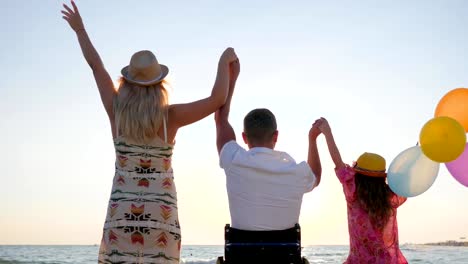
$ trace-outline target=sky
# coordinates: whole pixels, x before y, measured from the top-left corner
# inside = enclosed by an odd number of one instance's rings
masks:
[[[160,62],[170,68],[170,103],[192,102],[210,95],[219,57],[226,47],[234,47],[240,59],[241,71],[232,105],[231,121],[239,140],[244,115],[254,108],[267,107],[277,116],[279,137],[276,149],[287,152],[299,162],[307,158],[307,133],[314,120],[322,116],[328,119],[344,160],[350,163],[365,151],[378,153],[385,157],[388,165],[400,152],[416,144],[421,127],[433,116],[435,107],[444,94],[457,87],[468,87],[468,15],[468,2],[463,0],[397,1],[152,1],[105,1],[77,0],[77,4],[89,35],[114,81],[118,79],[121,68],[127,65],[133,52],[145,49],[153,50]],[[0,79],[0,134],[2,139],[0,189],[0,244],[99,244],[111,189],[115,158],[110,127],[90,69],[83,58],[75,35],[61,16],[61,0],[30,1],[4,1],[0,10],[0,71],[4,77]],[[178,131],[173,159],[183,245],[223,244],[223,229],[229,218],[224,172],[219,168],[215,143],[215,127],[212,115]],[[468,189],[456,181],[441,163],[438,178],[428,191],[407,201],[398,211],[400,243],[420,243],[451,240],[468,237]],[[320,186],[304,196],[300,220],[303,245],[348,245],[346,206],[341,186],[336,178],[324,139],[319,137],[319,148],[323,170]]]

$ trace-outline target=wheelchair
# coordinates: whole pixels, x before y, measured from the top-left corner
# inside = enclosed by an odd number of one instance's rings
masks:
[[[296,224],[293,228],[275,231],[248,231],[231,228],[230,224],[226,224],[224,231],[225,242],[224,253],[224,257],[218,257],[216,264],[309,264],[308,260],[301,256],[301,232],[300,225]]]

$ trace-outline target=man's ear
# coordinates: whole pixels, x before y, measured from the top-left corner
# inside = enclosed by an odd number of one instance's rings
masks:
[[[272,139],[274,143],[277,143],[278,135],[279,133],[277,129],[273,134]]]
[[[243,140],[246,145],[249,145],[248,141],[247,136],[244,131],[243,133],[242,131],[242,136]]]

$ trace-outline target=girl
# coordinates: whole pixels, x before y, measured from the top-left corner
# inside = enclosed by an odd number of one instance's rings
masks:
[[[228,91],[230,63],[237,63],[237,56],[232,48],[226,49],[219,61],[217,76],[211,95],[204,99],[187,104],[169,105],[165,78],[168,73],[168,67],[159,63],[151,51],[140,51],[133,55],[128,66],[123,68],[119,88],[115,90],[111,79],[87,34],[77,7],[72,0],[72,8],[64,4],[63,17],[75,32],[85,58],[93,72],[104,107],[109,117],[116,153],[116,168],[99,254],[99,263],[179,263],[181,242],[181,235],[177,209],[177,197],[171,164],[171,160],[176,134],[179,128],[197,121],[212,113],[225,103]]]
[[[340,153],[336,145],[328,122],[322,117],[319,127],[326,139],[329,151],[335,165],[335,172],[342,185],[347,204],[348,223],[348,227],[350,239],[350,253],[345,263],[350,264],[372,263],[375,264],[379,263],[392,264],[408,263],[399,248],[398,239],[398,230],[396,217],[397,213],[397,208],[406,201],[406,198],[398,196],[392,192],[386,183],[386,175],[385,170],[386,166],[384,158],[376,154],[370,153],[365,153],[360,156],[357,161],[352,167],[343,163]]]

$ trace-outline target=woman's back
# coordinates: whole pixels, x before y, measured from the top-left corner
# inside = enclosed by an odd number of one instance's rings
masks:
[[[116,169],[111,192],[99,257],[101,261],[126,261],[126,255],[133,256],[138,252],[145,253],[140,256],[139,261],[151,263],[156,259],[164,259],[171,263],[178,263],[179,259],[181,240],[181,236],[177,210],[177,193],[175,188],[171,161],[173,146],[158,137],[146,144],[135,143],[121,136],[114,140],[116,155]],[[114,255],[113,251],[124,255],[118,256]]]
[[[122,136],[120,136],[114,139],[114,143],[116,154],[116,170],[123,173],[136,175],[148,173],[172,173],[171,161],[174,145],[167,143],[163,139],[156,137],[149,142],[144,144],[132,141]]]

